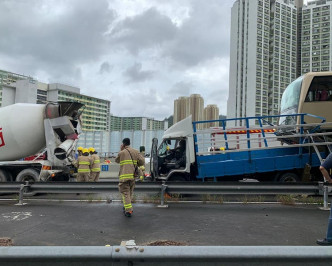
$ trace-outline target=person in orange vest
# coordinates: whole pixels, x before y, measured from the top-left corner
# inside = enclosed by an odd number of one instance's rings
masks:
[[[133,209],[132,202],[134,189],[135,185],[135,173],[139,166],[144,166],[145,162],[145,158],[136,150],[130,147],[130,138],[124,138],[120,148],[121,150],[115,160],[115,162],[120,164],[119,179],[119,191],[121,194],[124,206],[124,215],[128,217],[132,217]]]
[[[78,159],[73,162],[74,165],[77,169],[78,174],[77,175],[77,182],[88,182],[90,177],[91,159],[89,156],[89,152],[87,148],[84,148],[82,151],[82,155],[78,157]]]
[[[96,150],[92,147],[88,149],[90,150],[89,151],[92,165],[91,166],[91,172],[89,181],[92,182],[96,182],[99,180],[100,172],[100,158],[98,155]]]

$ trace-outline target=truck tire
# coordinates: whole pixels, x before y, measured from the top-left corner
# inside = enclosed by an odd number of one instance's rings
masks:
[[[293,183],[300,182],[300,178],[295,173],[287,172],[285,173],[280,175],[279,182],[282,183],[286,183],[288,182]]]
[[[18,174],[16,178],[16,182],[23,182],[27,181],[32,182],[37,182],[39,178],[39,173],[34,169],[30,168],[22,170],[19,174]]]
[[[13,181],[11,173],[5,170],[1,170],[0,168],[0,182],[11,182]]]

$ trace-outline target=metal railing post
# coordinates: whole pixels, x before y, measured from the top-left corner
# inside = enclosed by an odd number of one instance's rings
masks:
[[[318,209],[325,210],[329,210],[328,205],[328,195],[329,191],[328,190],[329,187],[325,184],[323,183],[325,182],[318,182],[319,195],[322,195],[323,193],[323,207],[321,207]]]
[[[324,209],[328,209],[328,186],[326,185],[325,184],[323,188],[324,196]]]
[[[168,186],[163,183],[161,187],[161,204],[157,206],[160,208],[168,208],[168,207],[167,203],[166,206],[164,203],[165,199],[165,195],[167,187]]]
[[[23,184],[20,185],[19,198],[19,202],[16,204],[14,205],[20,206],[24,205],[27,203],[23,203],[23,198],[25,185]]]

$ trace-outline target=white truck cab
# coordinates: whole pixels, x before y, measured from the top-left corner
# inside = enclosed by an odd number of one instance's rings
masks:
[[[190,116],[175,124],[165,131],[162,142],[158,148],[158,140],[155,138],[153,139],[150,165],[152,178],[157,180],[174,181],[185,181],[189,180],[191,171],[191,165],[195,163],[194,139],[193,134],[192,117]]]

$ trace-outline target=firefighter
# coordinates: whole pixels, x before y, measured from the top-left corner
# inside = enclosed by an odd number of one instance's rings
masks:
[[[82,148],[81,146],[77,148],[77,152],[76,159],[80,156],[82,156],[83,146]]]
[[[96,182],[99,180],[100,170],[100,158],[98,155],[96,150],[92,147],[88,149],[90,150],[89,151],[92,165],[91,166],[91,172],[89,181],[92,182]]]
[[[77,182],[87,182],[89,181],[91,165],[91,158],[89,157],[89,153],[88,149],[84,148],[82,151],[82,155],[78,157],[79,158],[75,161],[74,162],[74,166],[78,169],[77,172],[78,172],[77,177]]]
[[[139,179],[139,181],[144,181],[145,173],[145,166],[143,165],[141,166],[139,166],[138,169],[138,176],[137,176]]]
[[[135,169],[145,164],[145,160],[143,156],[136,150],[130,147],[130,138],[124,138],[120,147],[121,150],[114,161],[120,164],[119,178],[119,191],[121,194],[124,206],[124,215],[131,218],[133,211],[132,202],[134,189],[135,185]]]
[[[143,165],[141,166],[139,166],[138,169],[138,176],[134,176],[140,179],[139,180],[139,181],[143,181],[145,176],[145,166]],[[141,156],[145,158],[145,148],[144,146],[140,146],[140,154],[143,155]]]

